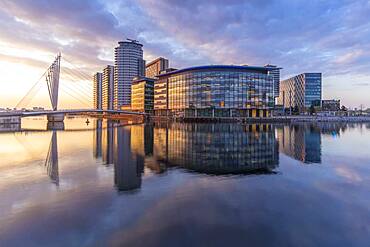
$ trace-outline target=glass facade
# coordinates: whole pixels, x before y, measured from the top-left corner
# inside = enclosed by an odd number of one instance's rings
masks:
[[[159,79],[155,83],[155,99],[154,106],[156,115],[163,116],[196,117],[264,117],[269,116],[270,110],[274,105],[274,86],[272,76],[268,73],[269,69],[262,67],[234,66],[204,66],[180,70],[162,75],[159,75]]]
[[[131,110],[135,111],[144,112],[152,114],[153,113],[154,103],[154,79],[148,78],[134,78],[131,88]]]
[[[306,108],[310,107],[311,105],[315,106],[319,106],[321,105],[322,95],[322,77],[321,73],[306,73],[305,76],[305,102],[304,104]]]
[[[293,107],[297,107],[302,110],[311,107],[311,105],[316,106],[320,106],[322,97],[322,77],[321,73],[304,73],[285,80],[280,83],[280,94],[278,100],[278,104],[282,105],[286,108]]]

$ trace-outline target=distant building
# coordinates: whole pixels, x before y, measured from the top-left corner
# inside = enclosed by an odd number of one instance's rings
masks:
[[[93,80],[93,95],[94,109],[102,109],[102,84],[103,74],[98,72],[98,73],[95,74]]]
[[[105,68],[104,69],[102,79],[102,109],[106,110],[110,110],[113,109],[114,95],[114,66],[109,65]]]
[[[114,109],[121,109],[122,106],[129,106],[131,103],[131,84],[134,77],[139,76],[145,76],[145,62],[143,59],[143,45],[137,41],[128,39],[127,41],[118,42],[119,46],[115,48],[115,52],[114,91]]]
[[[44,107],[33,107],[32,110],[35,111],[44,111],[45,110]]]
[[[162,71],[160,71],[160,74],[164,74],[176,71],[177,70],[179,69],[173,68],[168,68]]]
[[[334,100],[322,100],[322,110],[325,111],[339,111],[340,109],[340,100],[336,100],[332,99]]]
[[[304,73],[285,80],[281,81],[280,86],[280,92],[278,100],[278,104],[282,105],[286,108],[297,107],[301,110],[304,110],[312,106],[320,106],[322,98],[322,73]]]
[[[160,57],[147,64],[146,67],[145,76],[149,78],[154,78],[162,72],[160,71],[164,71],[169,68],[169,61],[166,59],[162,57]]]
[[[274,106],[273,85],[273,79],[269,72],[269,68],[261,67],[222,65],[212,65],[207,66],[192,67],[158,75],[158,79],[155,81],[154,108],[156,116],[173,116],[189,118],[217,118],[240,117],[269,117]]]
[[[150,78],[142,77],[135,77],[132,83],[131,96],[131,110],[141,112],[151,113],[152,115],[154,108],[154,79]]]
[[[268,64],[264,66],[267,68],[271,68],[272,70],[269,71],[269,75],[270,73],[273,77],[274,83],[274,96],[275,98],[279,97],[280,85],[280,72],[281,68],[276,67],[278,66]]]

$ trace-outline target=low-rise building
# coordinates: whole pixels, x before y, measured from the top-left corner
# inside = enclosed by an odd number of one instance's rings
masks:
[[[339,111],[340,109],[340,100],[336,100],[332,99],[334,100],[322,100],[322,111]]]
[[[145,112],[151,114],[153,114],[154,106],[154,79],[145,77],[137,77],[133,79],[131,91],[131,111]]]
[[[154,78],[162,72],[169,68],[169,63],[168,59],[162,58],[164,57],[160,57],[151,62],[146,65],[145,76],[149,78]]]

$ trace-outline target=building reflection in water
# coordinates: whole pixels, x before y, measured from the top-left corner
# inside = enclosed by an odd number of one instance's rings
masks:
[[[318,124],[302,124],[280,125],[276,126],[276,130],[277,136],[279,143],[279,151],[295,159],[303,162],[307,164],[314,163],[321,163],[322,147],[322,135],[339,136],[346,131],[349,125],[345,123],[322,123]]]
[[[95,127],[94,125],[95,129],[93,136],[94,140],[93,145],[93,152],[94,158],[96,158],[97,159],[102,157],[102,137],[103,129],[102,122],[104,122],[100,119],[96,119],[98,120],[94,121]]]
[[[102,141],[102,146],[103,163],[108,164],[114,163],[114,183],[118,191],[131,191],[140,188],[142,181],[142,175],[145,167],[155,173],[165,172],[170,167],[180,167],[190,171],[211,174],[233,174],[272,173],[278,165],[279,156],[278,149],[278,143],[275,137],[275,131],[273,126],[268,124],[260,125],[207,124],[188,124],[181,123],[146,125],[118,126],[114,128],[114,123],[108,122],[106,128],[102,128],[102,138],[93,138],[97,142]],[[99,143],[95,143],[94,148],[99,147]]]
[[[154,129],[154,142],[155,158],[159,161],[164,163],[168,166],[174,166],[184,168],[192,171],[210,174],[243,174],[248,173],[271,172],[278,166],[278,144],[275,138],[274,127],[268,124],[254,125],[220,124],[175,123],[168,125],[157,125]]]
[[[6,124],[2,123],[1,125],[0,123],[0,133],[3,132],[16,132],[21,130],[21,125],[20,123],[16,124]]]
[[[110,121],[104,121],[105,126],[104,127],[105,131],[103,131],[102,136],[102,159],[104,163],[105,164],[110,165],[108,164],[113,164],[113,160],[114,136],[114,122]],[[100,145],[96,145],[97,148]],[[102,120],[97,120],[100,121]]]
[[[249,125],[233,124],[166,123],[168,122],[142,125],[120,126],[118,122],[97,120],[94,136],[93,154],[96,159],[101,159],[105,165],[114,165],[114,184],[118,191],[134,191],[140,188],[142,183],[142,176],[145,167],[155,173],[162,173],[171,167],[179,167],[194,172],[217,175],[230,174],[274,173],[274,169],[278,167],[279,161],[279,151],[293,158],[306,163],[321,163],[321,135],[338,136],[352,126],[347,124],[331,123],[316,125],[308,124],[279,125],[263,124],[253,124]],[[53,183],[59,185],[58,158],[57,131],[53,130],[51,140],[45,163],[46,170]]]
[[[285,125],[276,127],[277,137],[279,141],[279,151],[295,159],[303,162],[308,164],[311,163],[321,163],[321,136],[320,129],[311,125]]]
[[[115,129],[116,133],[115,143],[114,150],[114,181],[116,188],[120,191],[131,191],[137,189],[141,187],[141,178],[144,171],[144,162],[145,156],[137,150],[134,150],[133,142],[136,142],[136,138],[141,139],[140,136],[135,136],[135,133],[132,132],[132,126],[127,126],[125,127],[119,127]],[[144,143],[139,143],[142,145]]]
[[[120,126],[120,122],[96,120],[97,121],[94,136],[94,158],[102,158],[103,164],[108,165],[113,164],[114,170],[114,184],[118,191],[132,191],[141,187],[141,178],[144,171],[144,165],[145,155],[152,155],[152,148],[153,144],[152,131],[151,127],[138,125],[136,126]]]

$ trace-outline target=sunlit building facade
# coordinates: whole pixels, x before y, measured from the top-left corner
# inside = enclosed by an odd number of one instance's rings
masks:
[[[270,68],[262,67],[217,65],[205,66],[195,67],[178,70],[164,74],[160,74],[155,82],[154,89],[154,108],[156,116],[199,118],[218,118],[241,117],[267,117],[271,115],[271,110],[274,106],[274,92],[273,76],[269,74]]]
[[[94,74],[93,81],[93,104],[94,109],[102,109],[102,77],[103,77],[102,73],[101,73],[97,72],[99,73]]]
[[[169,68],[169,63],[168,59],[162,58],[164,57],[160,57],[147,64],[146,67],[145,76],[149,78],[154,78],[162,72]]]
[[[132,83],[131,96],[131,110],[140,112],[144,112],[152,114],[154,109],[154,79],[150,78],[142,77],[135,77]]]
[[[322,73],[304,73],[285,80],[281,81],[280,86],[280,94],[278,100],[278,104],[282,105],[286,108],[294,107],[298,107],[300,110],[304,110],[312,106],[321,106],[322,94]]]
[[[129,106],[131,103],[131,84],[134,77],[139,76],[145,76],[145,62],[143,59],[143,45],[137,41],[133,40],[124,41],[118,42],[119,46],[115,48],[115,55],[114,88],[114,109],[121,109],[122,106]]]
[[[110,110],[113,109],[114,93],[114,66],[108,65],[108,66],[104,68],[103,72],[102,81],[102,109],[106,110]]]

